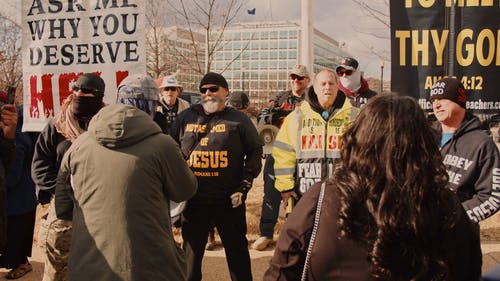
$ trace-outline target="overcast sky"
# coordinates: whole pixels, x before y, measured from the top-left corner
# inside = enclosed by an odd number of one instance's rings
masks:
[[[314,27],[324,33],[330,36],[340,42],[345,42],[348,51],[359,61],[361,70],[365,71],[365,76],[379,78],[381,61],[384,59],[384,80],[390,80],[390,32],[389,28],[376,21],[351,0],[313,0],[313,5]],[[256,8],[256,16],[245,14],[242,18],[249,21],[280,20],[300,20],[301,14],[301,0],[248,0],[246,4],[246,9]],[[385,0],[372,0],[368,1],[364,1],[388,15],[389,15],[389,1]]]
[[[384,60],[384,80],[390,80],[390,42],[389,38],[390,34],[389,28],[376,21],[355,3],[351,0],[313,0],[313,15],[315,28],[328,35],[340,42],[344,42],[348,51],[359,61],[361,70],[365,71],[365,76],[379,78],[381,61]],[[246,0],[245,8],[240,17],[241,21],[299,20],[301,16],[301,0]],[[21,0],[0,0],[0,12],[11,16],[20,23],[20,12]],[[388,0],[371,0],[365,2],[389,15]],[[245,11],[256,7],[256,15],[250,15]]]

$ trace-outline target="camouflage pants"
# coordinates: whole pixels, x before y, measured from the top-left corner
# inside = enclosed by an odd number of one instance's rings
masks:
[[[45,266],[44,270],[43,281],[67,281],[68,259],[69,255],[72,225],[71,221],[57,219],[55,212],[54,198],[52,199],[48,209],[48,213],[41,218],[41,220],[38,235],[38,244],[42,249],[45,254]]]

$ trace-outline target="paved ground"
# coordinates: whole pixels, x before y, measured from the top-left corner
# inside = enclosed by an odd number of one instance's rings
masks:
[[[227,267],[223,247],[217,247],[215,251],[207,251],[204,261],[203,268],[203,280],[208,281],[223,281],[230,280]],[[483,272],[486,272],[500,263],[500,241],[487,241],[482,243],[483,257]],[[261,252],[258,251],[250,250],[252,261],[253,280],[262,280],[263,275],[268,266],[268,262],[273,253],[273,249],[269,249]],[[38,281],[42,279],[43,269],[43,264],[40,253],[37,247],[34,247],[33,256],[31,260],[34,270],[22,278],[17,279],[21,281]],[[0,280],[7,280],[4,276],[7,271],[4,269],[0,269]]]

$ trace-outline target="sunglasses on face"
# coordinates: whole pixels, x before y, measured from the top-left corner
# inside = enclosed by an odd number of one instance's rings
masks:
[[[342,77],[343,76],[345,75],[348,76],[352,75],[353,71],[354,70],[341,70],[337,72],[338,76]]]
[[[73,86],[73,91],[76,92],[80,91],[85,94],[93,94],[97,93],[97,91],[93,89],[85,88],[77,86]]]
[[[176,91],[177,89],[177,87],[165,87],[163,91]]]
[[[292,80],[296,80],[301,81],[305,79],[305,77],[300,76],[293,74],[291,76],[290,74],[290,79]]]
[[[203,94],[204,94],[208,91],[212,92],[210,93],[215,93],[219,90],[219,86],[213,86],[205,88],[200,88],[200,92]]]

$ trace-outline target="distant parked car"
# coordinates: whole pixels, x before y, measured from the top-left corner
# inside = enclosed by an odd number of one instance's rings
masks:
[[[195,104],[200,103],[201,98],[201,94],[199,93],[189,92],[183,91],[179,97],[187,101],[191,104]]]

